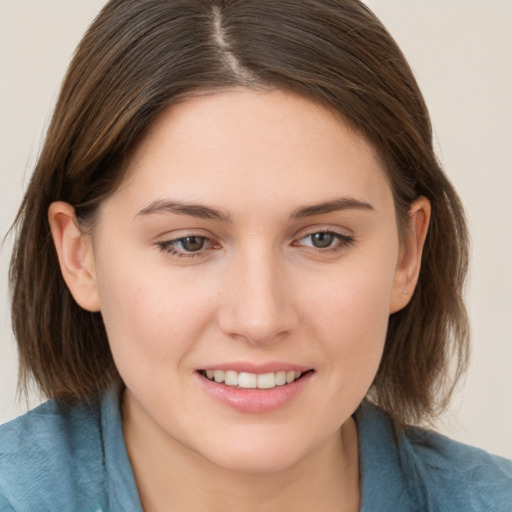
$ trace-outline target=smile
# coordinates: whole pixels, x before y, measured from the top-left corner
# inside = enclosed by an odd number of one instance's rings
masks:
[[[220,367],[198,370],[196,373],[204,391],[216,400],[238,411],[245,413],[265,413],[275,411],[293,402],[303,390],[310,387],[315,371],[304,366],[292,368],[286,364],[273,363],[259,366],[245,363],[237,363],[232,365],[227,364]]]
[[[271,389],[277,386],[282,386],[293,383],[301,377],[302,372],[290,370],[289,371],[283,370],[261,374],[245,372],[239,372],[232,370],[206,370],[202,372],[209,380],[232,387],[242,389]]]

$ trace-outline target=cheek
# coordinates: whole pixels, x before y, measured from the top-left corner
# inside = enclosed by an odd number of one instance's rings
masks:
[[[310,311],[322,317],[322,325],[331,331],[333,336],[337,333],[353,333],[354,337],[369,335],[373,332],[380,332],[387,327],[389,312],[389,303],[393,287],[394,273],[394,261],[367,265],[362,261],[355,265],[349,264],[334,272],[322,288],[307,286],[309,291]]]
[[[321,291],[317,287],[315,293],[309,293],[310,306],[308,312],[309,323],[317,332],[310,334],[324,341],[325,350],[330,356],[333,369],[332,375],[338,379],[336,386],[356,386],[369,387],[378,368],[384,346],[389,318],[389,303],[393,288],[395,260],[391,258],[377,262],[370,258],[366,261],[362,259],[355,264],[351,262],[336,270]]]
[[[102,314],[114,359],[121,375],[125,381],[135,377],[140,380],[154,381],[158,377],[171,380],[176,372],[167,371],[159,373],[155,371],[158,367],[177,368],[185,354],[192,351],[195,343],[213,316],[213,305],[207,294],[201,292],[201,281],[181,278],[176,272],[172,272],[164,266],[138,262],[135,257],[132,261],[111,263],[107,258],[106,265],[101,265],[97,275]]]

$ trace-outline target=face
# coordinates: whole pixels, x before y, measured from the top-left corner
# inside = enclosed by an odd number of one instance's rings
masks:
[[[122,187],[101,206],[98,223],[92,236],[94,280],[114,359],[127,388],[126,397],[135,416],[164,438],[218,466],[242,471],[271,471],[291,466],[330,441],[363,399],[377,371],[383,349],[389,313],[398,308],[400,252],[392,193],[384,172],[371,146],[330,112],[303,98],[277,91],[233,90],[189,99],[166,110],[137,149]]]

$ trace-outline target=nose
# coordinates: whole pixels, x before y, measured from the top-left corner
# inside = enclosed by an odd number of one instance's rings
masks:
[[[231,337],[245,340],[253,345],[268,344],[283,338],[290,334],[297,325],[298,321],[298,314],[294,303],[286,266],[277,255],[270,250],[247,250],[235,257],[223,279],[223,301],[218,313],[218,322],[223,332]]]

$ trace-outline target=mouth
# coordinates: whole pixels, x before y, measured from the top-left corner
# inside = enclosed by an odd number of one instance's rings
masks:
[[[284,364],[273,364],[256,366],[246,363],[240,363],[232,366],[228,364],[213,368],[205,368],[195,372],[202,384],[202,388],[206,393],[217,401],[237,411],[244,413],[267,413],[278,410],[293,403],[304,390],[311,387],[312,378],[315,371],[302,366],[294,367]]]
[[[233,370],[215,370],[209,369],[198,371],[202,376],[213,382],[237,389],[259,389],[266,390],[291,384],[304,377],[305,375],[313,372],[313,370],[302,371],[286,370],[280,370],[273,372],[261,373],[261,374],[246,372],[240,372]]]

